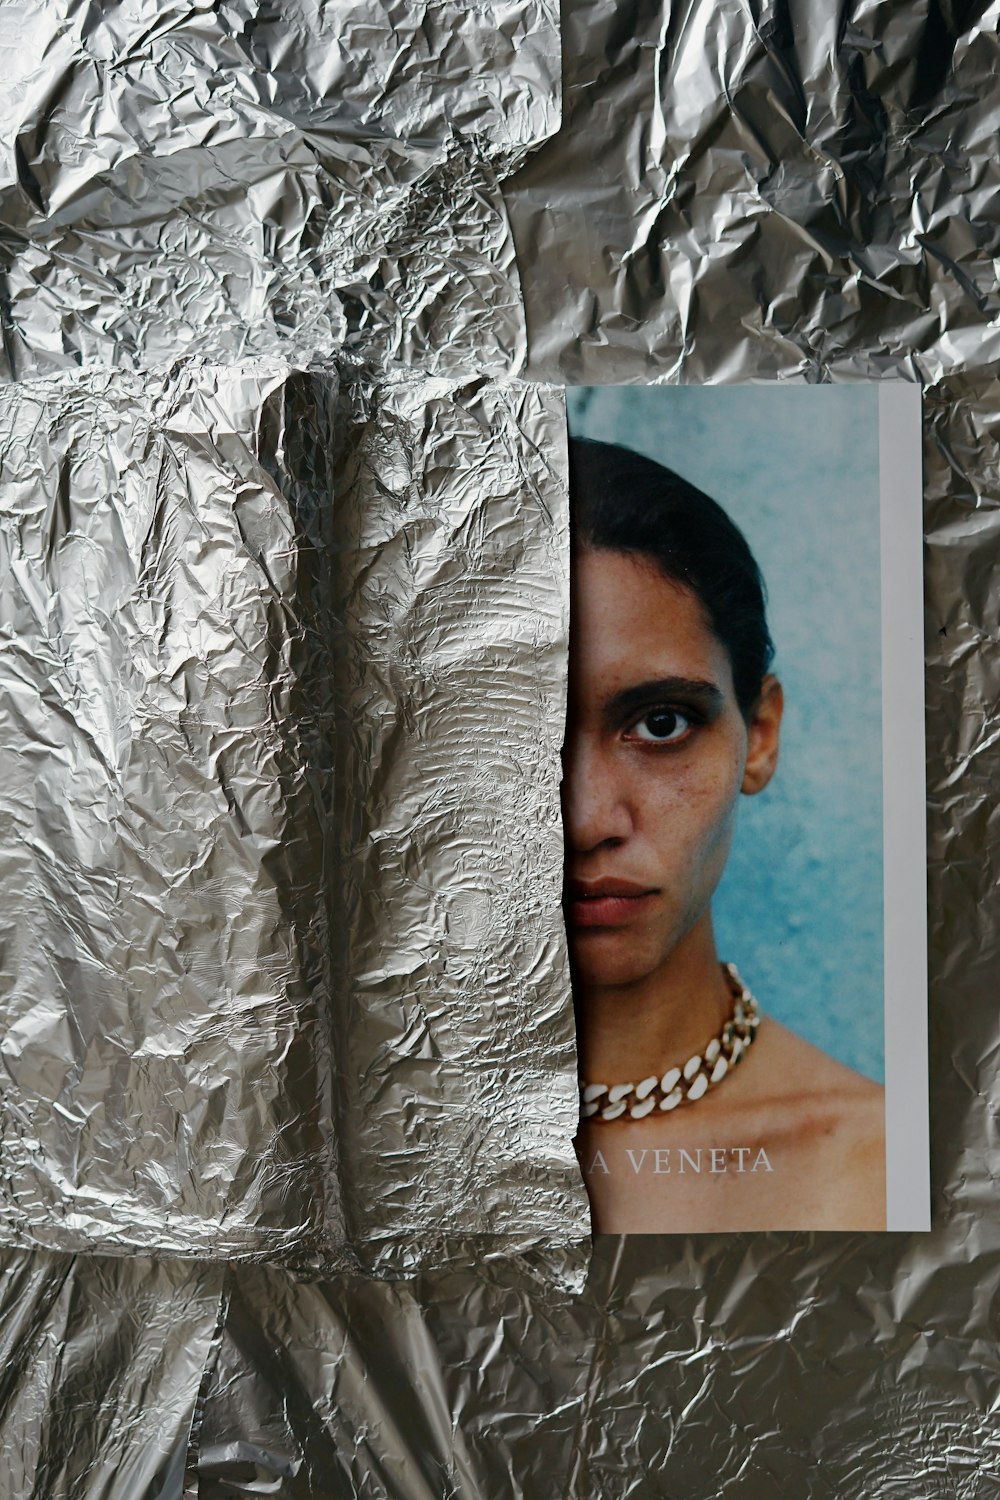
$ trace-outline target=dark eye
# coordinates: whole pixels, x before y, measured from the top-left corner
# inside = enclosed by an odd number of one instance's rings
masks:
[[[652,710],[636,723],[631,732],[632,736],[646,743],[666,743],[675,742],[685,737],[692,726],[692,720],[679,710],[664,706]]]

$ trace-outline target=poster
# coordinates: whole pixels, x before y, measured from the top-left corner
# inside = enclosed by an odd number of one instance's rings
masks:
[[[833,387],[604,387],[570,391],[571,597],[569,713],[565,751],[566,912],[581,1060],[581,1126],[577,1144],[598,1231],[870,1230],[928,1228],[924,946],[919,394],[914,387],[865,383]]]

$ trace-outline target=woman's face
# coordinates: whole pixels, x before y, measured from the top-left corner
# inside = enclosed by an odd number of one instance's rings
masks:
[[[748,724],[737,705],[728,653],[709,627],[700,601],[690,590],[665,578],[650,559],[594,548],[575,556],[572,595],[568,718],[564,757],[563,803],[566,840],[566,915],[576,982],[590,987],[639,983],[662,966],[682,939],[709,916],[709,905],[729,853],[738,796],[766,786],[776,764],[782,693],[774,678],[766,678],[759,706]]]

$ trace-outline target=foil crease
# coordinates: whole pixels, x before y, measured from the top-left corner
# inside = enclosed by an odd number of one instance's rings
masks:
[[[131,1259],[78,1258],[39,1251],[0,1251],[0,1348],[3,1354],[0,1381],[0,1492],[11,1497],[73,1496],[77,1500],[112,1496],[159,1496],[163,1500],[181,1500],[199,1417],[206,1373],[217,1361],[221,1339],[224,1273],[221,1267]]]
[[[567,616],[565,435],[559,398],[542,390],[353,374],[342,394],[336,373],[248,363],[224,368],[181,362],[165,374],[68,375],[0,390],[0,718],[6,775],[0,803],[9,894],[2,910],[4,1119],[0,1236],[57,1248],[207,1256],[284,1255],[301,1264],[365,1264],[384,1273],[448,1256],[447,1242],[482,1234],[495,1249],[541,1238],[564,1246],[587,1235],[586,1203],[570,1145],[577,1103],[560,898],[559,754]]]
[[[516,263],[500,186],[529,149],[557,127],[559,118],[558,20],[553,0],[372,6],[361,0],[292,0],[278,8],[248,0],[170,5],[141,1],[110,6],[11,5],[0,16],[6,65],[0,131],[7,148],[0,183],[0,257],[6,378],[24,379],[78,366],[149,368],[188,354],[204,359],[329,357],[344,347],[416,364],[423,370],[509,367],[524,354],[523,318]]]
[[[429,1100],[427,1058],[398,1057],[400,1005],[377,992],[390,949],[352,985],[341,1038],[331,1012],[305,1045],[287,1157],[257,1130],[219,1148],[241,1233],[220,1238],[218,1217],[197,1228],[201,1187],[165,1235],[163,1201],[144,1184],[156,1161],[138,1133],[113,1136],[119,1156],[100,1165],[133,1196],[87,1204],[71,1246],[117,1245],[182,1253],[331,1244],[352,1225],[364,1269],[407,1271],[405,1284],[344,1272],[307,1281],[274,1264],[210,1268],[142,1260],[68,1260],[45,1249],[3,1251],[4,1451],[12,1494],[147,1496],[552,1496],[991,1496],[996,1486],[996,1074],[997,500],[997,5],[748,0],[745,5],[565,2],[558,36],[551,7],[372,8],[359,3],[267,10],[256,6],[5,7],[0,16],[13,61],[4,98],[5,367],[25,402],[63,382],[65,416],[24,426],[20,473],[59,446],[86,383],[110,389],[109,366],[156,372],[190,350],[227,365],[259,357],[345,366],[333,476],[390,475],[383,535],[377,506],[346,509],[353,532],[325,534],[332,639],[352,628],[351,650],[334,654],[339,691],[398,706],[391,666],[405,661],[406,611],[390,615],[380,641],[349,548],[367,537],[374,563],[434,554],[399,518],[411,477],[432,485],[454,465],[447,441],[427,460],[458,408],[494,416],[521,388],[484,399],[483,374],[553,383],[910,377],[925,388],[933,1193],[934,1232],[923,1236],[789,1235],[598,1240],[583,1291],[561,1282],[525,1237],[520,1258],[475,1251],[445,1270],[418,1266],[425,1237],[438,1258],[433,1202],[408,1174],[434,1154],[426,1136],[400,1150],[401,1119],[365,1114],[378,1098]],[[56,1236],[83,1126],[48,1103],[91,1057],[71,1027],[40,1046],[39,1074],[14,1056],[17,1191],[3,1222]],[[383,1139],[400,1170],[395,1197],[413,1238],[400,1249],[339,1161],[377,1153]],[[420,803],[390,755],[361,780],[395,859],[400,810]],[[558,1152],[545,1179],[548,1236],[576,1241]],[[356,953],[376,949],[379,912],[347,881]],[[569,1054],[551,989],[543,1067],[565,1087]],[[471,1060],[465,1011],[416,1030]],[[345,729],[335,693],[336,754],[351,767],[373,727]],[[490,1071],[442,1069],[463,1111]],[[385,1025],[384,1073],[358,1074],[357,1061]],[[548,524],[531,490],[522,540],[529,552]],[[264,1068],[264,1115],[284,1120],[277,1078]],[[429,642],[433,605],[415,592],[406,603]],[[398,365],[452,382],[416,395]],[[338,1083],[306,1129],[299,1111],[334,1076]],[[233,1077],[242,1066],[214,1044],[211,1078]],[[539,478],[527,431],[510,462]],[[507,499],[516,488],[494,455],[485,470]],[[395,432],[424,446],[382,464]],[[336,860],[351,870],[361,846],[341,837]],[[463,507],[453,492],[437,514],[445,529]],[[333,776],[334,827],[350,826]],[[400,898],[385,935],[414,913]],[[59,1287],[82,1289],[67,1315]]]
[[[568,1248],[588,1235],[587,1209],[571,1144],[578,1110],[574,1042],[561,903],[560,749],[565,708],[564,670],[568,621],[567,456],[562,393],[476,380],[462,386],[406,378],[375,383],[361,371],[345,397],[334,480],[333,590],[339,634],[332,669],[336,706],[330,932],[334,933],[334,1117],[341,1158],[352,1163],[342,1199],[349,1241],[372,1269],[398,1271],[440,1261],[454,1236],[480,1235],[477,1255],[533,1242]]]
[[[65,1250],[144,1248],[162,1253],[227,1255],[316,1244],[335,1208],[329,1193],[324,976],[323,835],[315,794],[329,781],[330,702],[307,691],[323,614],[316,565],[337,381],[296,376],[285,366],[217,369],[182,365],[159,375],[72,375],[5,387],[0,396],[0,727],[4,772],[0,794],[5,896],[0,912],[3,1108],[0,1235]]]
[[[509,1495],[521,1499],[682,1495],[698,1500],[750,1496],[990,1495],[1000,1454],[991,1408],[999,1368],[989,1324],[992,1278],[982,1260],[974,1281],[967,1265],[944,1266],[919,1240],[901,1247],[895,1237],[758,1235],[721,1237],[599,1237],[584,1292],[576,1295],[535,1277],[529,1260],[468,1268],[393,1285],[352,1278],[306,1286],[265,1268],[247,1270],[231,1301],[193,1463],[199,1500],[272,1491],[293,1500],[321,1494],[339,1500]]]

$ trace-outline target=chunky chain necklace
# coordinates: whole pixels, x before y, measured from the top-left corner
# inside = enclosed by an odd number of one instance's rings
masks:
[[[580,1082],[581,1117],[610,1121],[627,1115],[630,1119],[642,1119],[656,1111],[670,1111],[685,1102],[694,1102],[719,1083],[740,1060],[753,1041],[760,1020],[757,1003],[731,963],[722,966],[733,997],[733,1009],[719,1034],[682,1066],[671,1067],[661,1075],[651,1075],[637,1083],[606,1084]]]

